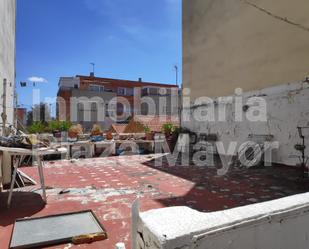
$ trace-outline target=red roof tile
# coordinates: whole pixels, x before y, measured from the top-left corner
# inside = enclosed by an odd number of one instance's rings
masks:
[[[175,126],[179,127],[180,124],[178,116],[161,116],[141,115],[136,115],[129,123],[125,132],[144,132],[144,126],[148,126],[149,127],[151,131],[157,132],[161,132],[162,126],[167,123],[171,123]],[[141,124],[143,125],[137,125],[137,123]],[[134,125],[132,124],[135,123]],[[131,130],[133,131],[128,131]]]
[[[111,129],[110,127],[110,131],[120,134],[118,133],[124,133],[125,127],[126,129],[127,124],[112,124]]]
[[[166,123],[171,123],[176,126],[179,126],[179,117],[175,115],[176,116],[160,116],[142,115],[136,115],[135,117],[134,115],[134,120],[147,124],[152,125],[157,125],[162,124],[162,125]]]

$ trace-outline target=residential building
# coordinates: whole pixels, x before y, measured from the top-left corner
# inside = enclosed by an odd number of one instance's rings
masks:
[[[22,107],[16,107],[15,109],[15,113],[17,121],[17,127],[22,128],[26,126],[27,124],[27,109]]]
[[[307,12],[309,2],[305,0],[297,0],[292,2],[287,0],[277,1],[258,0],[254,1],[224,0],[220,1],[204,0],[183,0],[183,90],[184,106],[182,125],[198,133],[216,133],[227,149],[230,142],[236,141],[238,145],[248,140],[249,135],[270,135],[279,143],[279,147],[273,154],[272,162],[293,165],[298,164],[300,153],[294,149],[294,145],[301,142],[296,126],[308,126],[309,116],[308,108],[309,98],[308,71],[309,59],[309,18]],[[193,116],[198,113],[207,112],[207,103],[203,105],[200,97],[205,96],[212,98],[213,102],[208,104],[212,107],[215,118],[197,119]],[[240,106],[235,102],[221,97],[239,97],[241,101]],[[219,112],[226,112],[225,117],[218,119]],[[247,119],[250,113],[253,119]],[[266,117],[260,119],[259,114]],[[258,103],[260,99],[264,106]],[[264,109],[264,113],[258,112]],[[309,145],[306,139],[307,149]],[[256,110],[257,106],[261,109]]]
[[[14,125],[14,111],[15,79],[15,43],[16,21],[16,0],[1,0],[0,3],[0,98],[0,112],[1,116],[0,119],[0,123],[3,123],[3,117],[6,116],[5,123],[9,125]],[[2,125],[0,125],[0,129],[2,129]]]
[[[108,130],[113,123],[126,123],[133,115],[145,115],[149,114],[158,115],[179,115],[178,100],[178,85],[143,82],[141,78],[136,81],[96,77],[92,74],[88,76],[77,75],[76,77],[61,77],[59,81],[59,87],[57,105],[57,117],[62,120],[70,120],[82,124],[85,129],[90,129],[93,123],[100,123],[104,130]]]

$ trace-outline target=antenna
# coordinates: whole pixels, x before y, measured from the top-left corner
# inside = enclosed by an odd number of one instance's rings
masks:
[[[176,65],[174,65],[176,76],[176,84],[178,87],[178,66]]]

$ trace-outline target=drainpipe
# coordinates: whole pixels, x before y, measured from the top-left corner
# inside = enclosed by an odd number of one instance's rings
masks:
[[[1,116],[2,118],[2,135],[5,136],[6,134],[5,130],[6,126],[7,115],[6,112],[6,95],[7,83],[7,79],[4,79],[3,82],[3,91],[2,100],[3,98],[2,108],[3,108]]]

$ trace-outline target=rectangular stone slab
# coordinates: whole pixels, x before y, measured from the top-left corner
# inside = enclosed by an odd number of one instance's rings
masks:
[[[47,246],[71,241],[73,237],[83,235],[99,233],[104,233],[105,231],[104,227],[99,223],[94,213],[90,210],[80,212],[55,215],[37,218],[21,219],[16,220],[14,226],[10,246],[11,249],[29,248]]]

